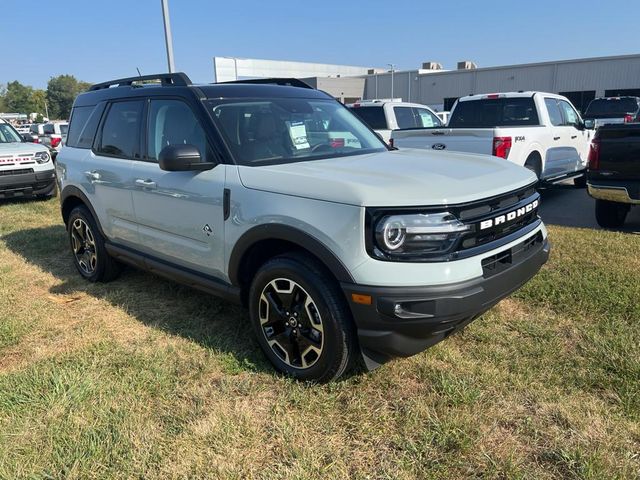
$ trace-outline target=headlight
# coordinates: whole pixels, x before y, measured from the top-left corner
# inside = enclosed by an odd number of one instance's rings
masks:
[[[37,152],[34,156],[34,157],[37,162],[37,163],[42,164],[47,163],[50,159],[50,155],[46,152]]]
[[[452,214],[447,212],[439,213],[413,214],[394,214],[381,216],[374,220],[373,231],[375,245],[373,251],[375,257],[387,259],[407,259],[447,252],[460,237],[463,232],[469,231],[471,227],[462,223]]]

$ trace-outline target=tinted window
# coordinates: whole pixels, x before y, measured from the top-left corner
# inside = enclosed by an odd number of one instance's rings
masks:
[[[617,99],[613,98],[608,99],[604,98],[593,100],[589,105],[585,114],[586,115],[599,115],[606,114],[617,115],[634,114],[638,109],[638,104],[636,99],[632,98],[621,98]]]
[[[45,134],[49,134],[47,135],[54,134],[54,125],[52,124],[45,124],[43,128],[44,135]]]
[[[247,99],[209,100],[208,105],[212,108],[213,119],[236,161],[244,165],[258,165],[288,163],[385,151],[386,147],[382,141],[344,107],[334,100],[295,98],[266,98],[262,99]]]
[[[30,132],[36,134],[40,133],[39,132],[39,125],[32,125],[30,128]]]
[[[351,111],[367,124],[370,128],[375,129],[381,130],[388,129],[387,123],[383,108],[382,106],[377,107],[350,107]]]
[[[150,104],[148,130],[148,150],[147,155],[149,159],[157,160],[159,152],[166,146],[180,144],[192,145],[197,147],[203,159],[207,157],[206,138],[205,133],[196,117],[187,104],[177,100],[152,100]]]
[[[80,135],[86,124],[91,114],[95,107],[93,106],[87,106],[85,107],[76,107],[72,110],[67,141],[65,145],[72,147],[78,147],[79,139]]]
[[[60,128],[61,135],[66,135],[68,132],[68,125],[66,124],[62,124],[61,123]]]
[[[417,127],[416,120],[413,111],[411,107],[393,107],[394,112],[398,126],[398,128],[402,129],[413,128]]]
[[[442,126],[441,120],[429,110],[422,108],[414,108],[417,124],[418,122],[418,127],[437,127]]]
[[[561,126],[563,123],[563,119],[558,103],[555,99],[545,98],[545,104],[547,108],[549,115],[552,126]]]
[[[564,122],[563,124],[567,126],[577,126],[580,122],[579,117],[577,113],[571,105],[567,101],[559,100],[559,105],[563,114]]]
[[[454,127],[481,128],[490,128],[500,126],[513,126],[538,125],[539,121],[533,98],[529,97],[521,97],[519,98],[503,98],[474,100],[458,102],[449,121],[449,126]]]
[[[103,125],[100,143],[96,152],[107,155],[128,158],[139,158],[139,136],[143,105],[143,101],[125,101],[111,104]]]

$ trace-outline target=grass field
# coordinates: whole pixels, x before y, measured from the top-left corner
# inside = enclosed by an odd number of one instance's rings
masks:
[[[420,355],[388,364],[371,373],[359,373],[337,383],[319,386],[298,383],[276,375],[260,352],[242,309],[147,274],[128,269],[115,283],[94,285],[83,282],[73,267],[56,200],[0,204],[0,478],[249,478],[398,479],[421,478],[640,478],[640,236],[551,226],[552,259],[531,283],[458,334]]]

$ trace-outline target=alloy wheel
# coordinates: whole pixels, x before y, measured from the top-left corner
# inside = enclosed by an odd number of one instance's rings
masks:
[[[80,218],[76,218],[71,227],[71,245],[77,263],[82,271],[87,275],[92,275],[95,271],[97,267],[97,262],[96,243],[92,231],[86,222]]]
[[[264,287],[259,300],[259,317],[261,329],[272,351],[288,366],[299,369],[307,369],[314,365],[320,357],[324,346],[324,333],[322,319],[317,306],[310,294],[295,281],[284,278],[278,278],[271,281]]]

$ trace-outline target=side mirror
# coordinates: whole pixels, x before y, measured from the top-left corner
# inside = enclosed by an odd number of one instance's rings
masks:
[[[584,129],[591,130],[595,129],[595,120],[591,119],[587,119],[583,121],[583,125]]]
[[[162,170],[171,171],[201,171],[213,169],[216,164],[211,162],[203,162],[199,150],[194,145],[182,144],[177,144],[164,147],[158,157],[159,165]]]

